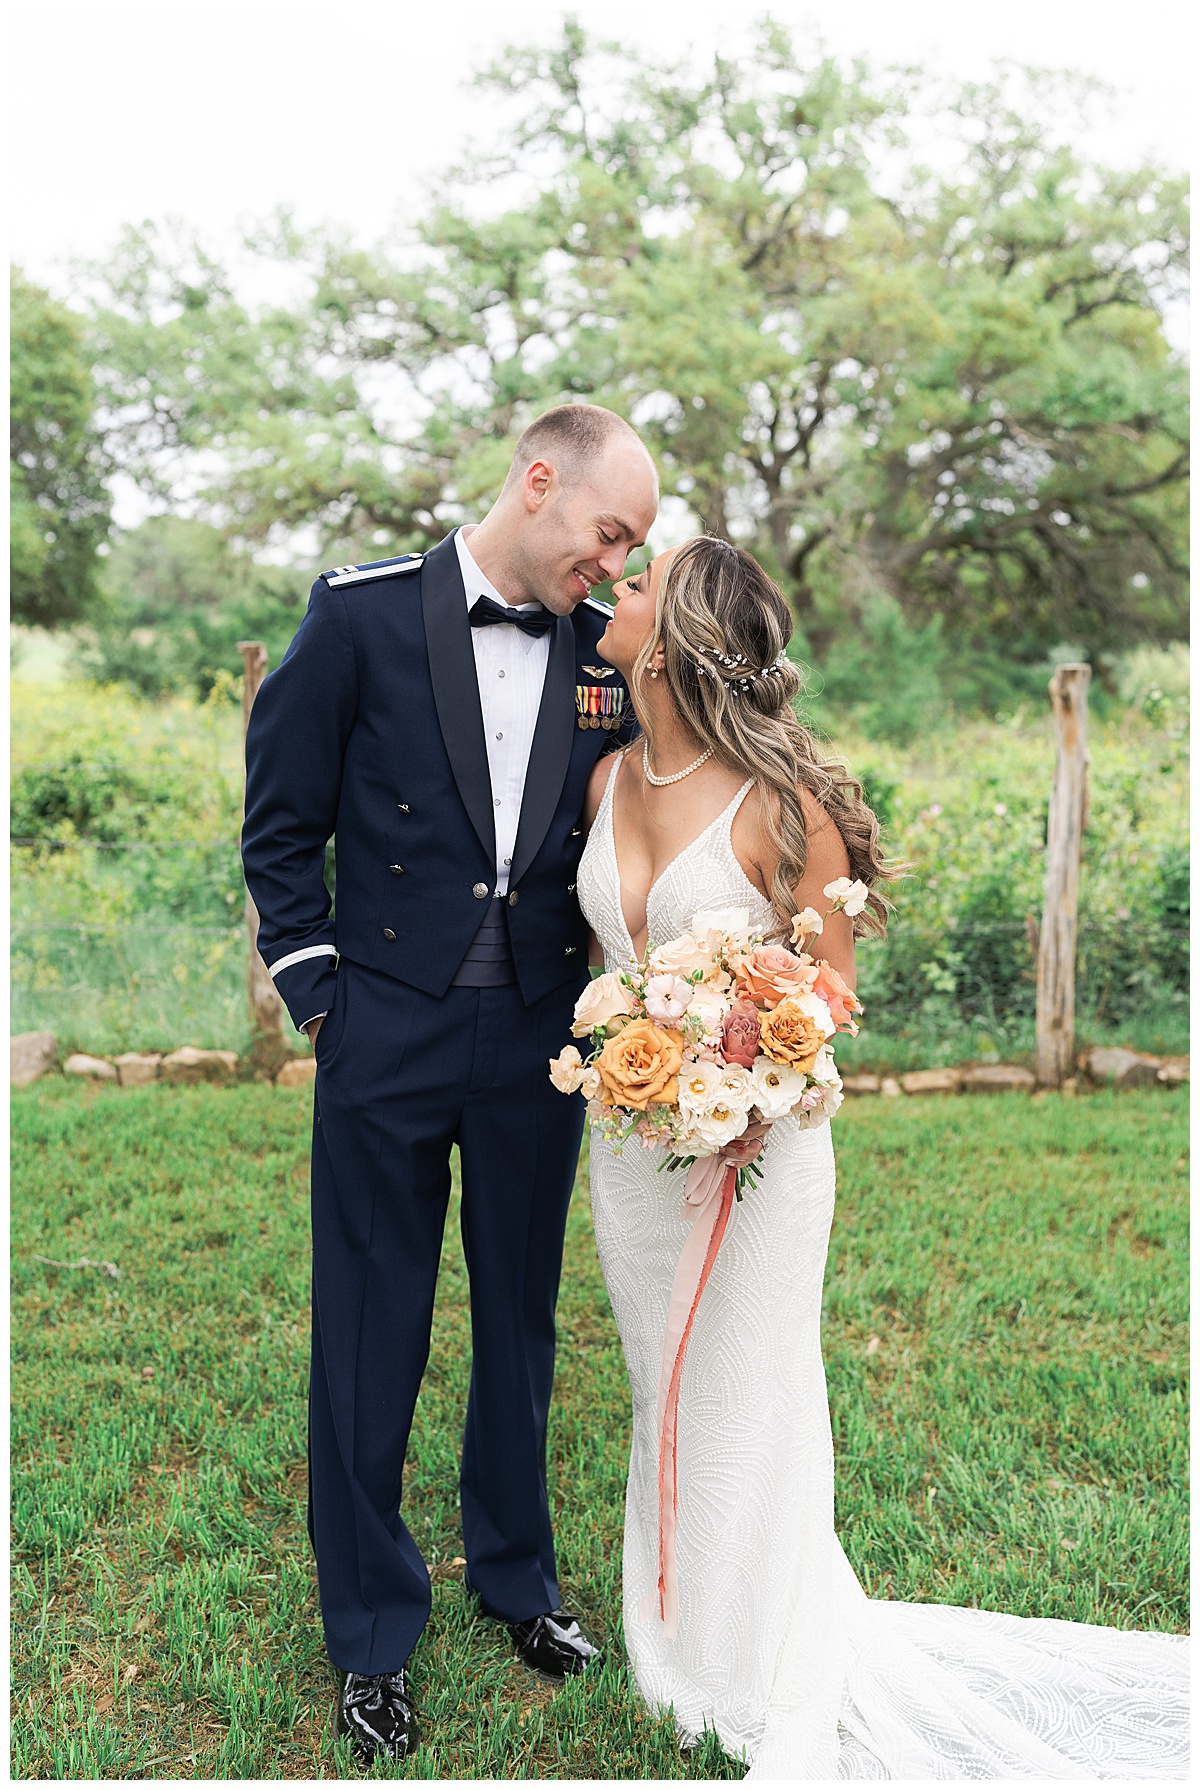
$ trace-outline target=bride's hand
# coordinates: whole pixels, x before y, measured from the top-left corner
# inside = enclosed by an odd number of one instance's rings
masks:
[[[722,1159],[727,1163],[740,1168],[745,1166],[755,1159],[770,1128],[769,1124],[764,1121],[750,1123],[745,1132],[731,1143],[723,1148],[721,1152]]]

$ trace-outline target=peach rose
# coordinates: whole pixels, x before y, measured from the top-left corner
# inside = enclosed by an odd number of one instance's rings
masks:
[[[825,1001],[835,1025],[856,1034],[859,1029],[853,1018],[854,1014],[863,1012],[862,1005],[838,972],[825,962],[819,961],[816,965],[816,975],[812,991]]]
[[[678,1075],[683,1059],[682,1033],[658,1027],[649,1019],[633,1019],[604,1045],[596,1065],[603,1085],[601,1097],[607,1105],[621,1105],[643,1111],[651,1104],[674,1104],[678,1098]]]
[[[606,1028],[612,1020],[631,1014],[633,1010],[632,998],[615,973],[609,972],[595,978],[583,992],[576,1002],[571,1030],[574,1037],[585,1037],[595,1030]]]
[[[762,1016],[759,1048],[770,1060],[805,1074],[810,1073],[825,1041],[826,1034],[815,1017],[804,1011],[798,999],[790,997],[783,1000],[775,1010]]]
[[[804,964],[794,953],[779,945],[761,945],[738,961],[736,989],[740,997],[760,1005],[773,1006],[787,997],[808,990],[813,984],[816,970]]]
[[[707,949],[690,934],[685,932],[678,937],[663,944],[650,953],[646,964],[650,975],[668,975],[688,978],[696,970],[704,971],[711,968],[711,956]]]

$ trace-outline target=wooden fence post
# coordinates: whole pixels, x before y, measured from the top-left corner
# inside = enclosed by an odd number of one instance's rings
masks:
[[[1049,811],[1043,915],[1039,941],[1037,976],[1036,1073],[1039,1084],[1059,1085],[1073,1070],[1076,933],[1079,871],[1083,830],[1087,819],[1087,699],[1091,672],[1087,664],[1065,664],[1056,670],[1049,685],[1057,742],[1055,775]]]
[[[292,1053],[286,1033],[286,1009],[257,947],[259,917],[254,902],[247,890],[245,913],[249,944],[247,967],[247,984],[251,1021],[254,1037],[251,1054],[261,1067],[272,1072]],[[243,741],[255,697],[267,671],[267,653],[262,642],[238,642],[238,649],[243,657],[244,669],[242,701]],[[244,820],[244,784],[242,812]]]

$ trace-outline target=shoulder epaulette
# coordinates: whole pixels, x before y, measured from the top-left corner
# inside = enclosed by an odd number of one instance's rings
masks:
[[[419,569],[423,563],[424,554],[409,554],[387,561],[377,562],[363,566],[339,566],[321,574],[332,589],[408,573]]]
[[[608,621],[612,619],[614,612],[614,606],[592,597],[588,597],[583,600],[585,605],[601,615]]]

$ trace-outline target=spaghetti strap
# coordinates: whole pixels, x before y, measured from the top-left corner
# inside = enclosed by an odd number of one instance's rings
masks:
[[[731,838],[733,824],[744,800],[754,786],[755,780],[751,777],[743,784],[721,816],[712,824],[714,828],[723,821],[727,822],[725,830],[727,835]]]
[[[618,751],[613,754],[613,764],[606,783],[603,799],[611,804],[613,787],[616,774],[624,754]]]

